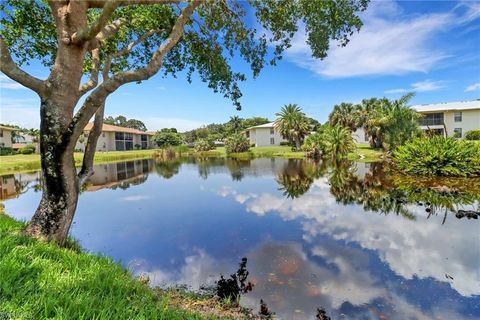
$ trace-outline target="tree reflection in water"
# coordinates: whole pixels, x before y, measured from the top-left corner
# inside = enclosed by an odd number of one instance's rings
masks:
[[[292,199],[300,197],[308,191],[315,180],[323,175],[326,169],[325,163],[312,160],[289,159],[287,163],[284,166],[282,170],[277,176],[276,181],[280,185],[278,190],[282,191],[283,195]]]

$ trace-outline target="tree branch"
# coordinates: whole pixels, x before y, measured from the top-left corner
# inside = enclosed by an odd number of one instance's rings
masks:
[[[46,88],[45,82],[31,75],[19,68],[12,58],[9,51],[8,47],[3,38],[0,35],[0,71],[2,72],[10,78],[28,88],[36,92],[42,97]]]
[[[76,44],[91,40],[92,39],[97,36],[97,35],[105,26],[113,13],[118,6],[120,2],[113,0],[107,0],[102,7],[103,8],[101,13],[97,20],[91,25],[74,33],[71,38],[73,43]]]
[[[117,6],[141,5],[165,4],[178,3],[182,2],[180,1],[182,0],[117,0]],[[89,8],[101,8],[105,5],[105,0],[89,0],[88,3]]]
[[[155,33],[161,32],[165,30],[166,29],[155,29],[144,33],[136,40],[132,42],[126,47],[111,54],[107,56],[106,60],[105,61],[103,72],[103,79],[105,80],[109,78],[108,74],[110,70],[111,63],[113,59],[120,56],[128,53],[131,52],[134,47],[139,44],[145,40],[150,36]]]
[[[89,41],[89,50],[100,47],[107,38],[108,38],[119,31],[121,27],[127,23],[127,20],[124,18],[120,18],[115,20],[110,24],[106,26],[99,32],[95,38]]]
[[[72,139],[78,139],[89,120],[97,111],[99,107],[97,101],[105,101],[109,94],[113,92],[122,85],[127,83],[145,80],[157,73],[163,62],[164,57],[178,42],[181,38],[184,32],[184,27],[190,19],[196,8],[202,4],[202,0],[196,0],[189,2],[178,17],[174,25],[170,34],[165,41],[157,50],[153,55],[148,65],[144,68],[136,69],[118,73],[104,82],[93,91],[73,118],[69,127],[72,132]]]
[[[92,50],[92,63],[93,65],[90,79],[85,83],[80,85],[79,90],[80,95],[84,94],[95,87],[98,83],[99,68],[100,64],[100,59],[99,50],[98,48]]]

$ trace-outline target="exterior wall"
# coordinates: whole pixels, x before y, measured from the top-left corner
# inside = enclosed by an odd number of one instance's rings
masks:
[[[357,144],[367,143],[369,142],[367,138],[366,140],[365,133],[365,132],[363,128],[359,128],[354,132],[352,132],[352,137]]]
[[[96,150],[101,152],[112,151],[116,151],[115,136],[115,132],[103,132],[98,139]],[[137,134],[133,134],[133,142],[134,150],[136,150],[135,145],[137,144],[141,145],[141,135]],[[76,149],[81,149],[83,152],[85,149],[86,137],[84,143],[77,142]],[[147,148],[151,148],[151,136],[147,135]]]
[[[453,137],[455,133],[454,129],[458,128],[462,129],[462,134],[461,138],[463,139],[468,131],[476,129],[480,129],[480,109],[475,110],[462,110],[462,121],[456,123],[454,119],[455,112],[460,112],[458,111],[444,111],[444,121],[445,127],[442,125],[420,126],[422,130],[433,129],[437,129],[442,130],[446,127],[448,137]],[[429,114],[425,112],[421,114]],[[436,113],[435,111],[431,113]]]
[[[249,140],[250,139],[250,144],[255,144],[255,146],[279,146],[281,142],[287,142],[287,140],[283,139],[278,130],[274,129],[274,133],[272,135],[271,133],[271,129],[269,128],[253,128],[249,130],[250,134]],[[274,140],[274,144],[271,144],[271,138],[275,139]]]
[[[0,128],[0,146],[11,148],[12,146],[11,138],[12,134],[12,131],[7,129],[4,129]]]
[[[455,128],[462,128],[462,134],[461,138],[464,138],[466,133],[467,132],[474,129],[480,129],[480,109],[476,110],[468,110],[462,111],[462,122],[454,122],[454,111],[448,111],[444,112],[444,120],[447,130],[447,134],[449,137],[453,137]]]

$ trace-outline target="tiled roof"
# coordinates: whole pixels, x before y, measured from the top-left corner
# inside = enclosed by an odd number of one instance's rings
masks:
[[[1,126],[0,124],[0,129],[12,131],[14,131],[18,130],[18,129],[11,127],[5,126]]]
[[[467,101],[449,102],[443,103],[429,104],[415,105],[410,108],[412,108],[419,112],[432,112],[436,111],[459,110],[467,110],[480,109],[480,100],[473,100],[471,101]]]
[[[135,129],[131,128],[127,128],[113,125],[105,124],[103,124],[102,128],[102,132],[120,132],[136,134],[143,135],[152,135],[155,133],[149,132],[145,132]],[[93,128],[93,123],[88,123],[84,129],[84,131],[89,131]]]

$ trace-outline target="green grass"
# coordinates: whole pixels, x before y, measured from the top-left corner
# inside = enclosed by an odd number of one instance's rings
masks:
[[[305,158],[305,152],[301,151],[292,151],[290,146],[267,146],[263,147],[252,147],[248,152],[228,154],[229,157],[244,159],[258,158],[263,157],[299,158]],[[373,149],[367,144],[358,144],[355,153],[349,154],[348,157],[351,160],[355,160],[361,162],[367,162],[378,161],[382,159],[383,153],[381,150]],[[218,147],[214,150],[204,152],[196,153],[196,155],[205,156],[213,156],[226,157],[227,155],[226,151],[224,147]]]
[[[4,214],[0,207],[0,319],[201,319],[216,319],[216,316],[186,311],[190,309],[178,305],[185,301],[192,305],[192,295],[188,295],[184,298],[180,292],[154,290],[135,278],[119,264],[112,262],[109,258],[81,252],[78,246],[70,245],[71,248],[60,247],[55,244],[38,241],[20,234],[24,224],[16,221]],[[199,304],[206,300],[198,298]]]
[[[4,174],[14,172],[20,172],[31,171],[40,169],[40,155],[36,154],[25,155],[17,154],[18,155],[0,156],[0,174]],[[150,149],[146,150],[119,151],[103,152],[96,152],[94,160],[96,164],[126,160],[151,158],[157,150],[155,149]],[[83,157],[83,153],[75,153],[74,157],[76,165],[81,165]]]

